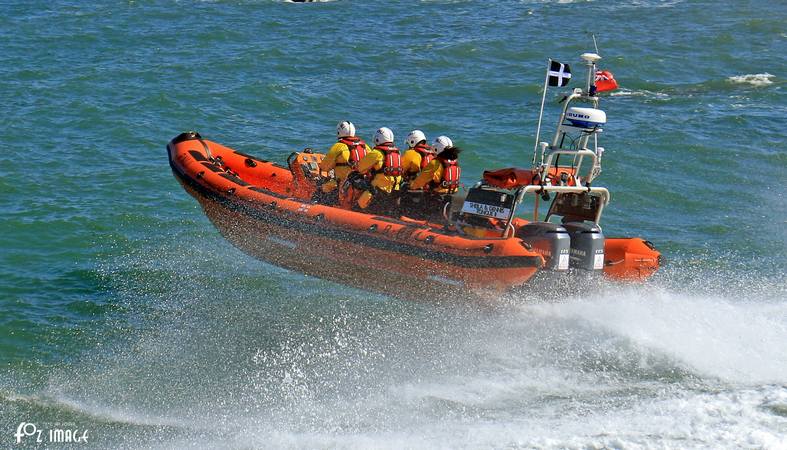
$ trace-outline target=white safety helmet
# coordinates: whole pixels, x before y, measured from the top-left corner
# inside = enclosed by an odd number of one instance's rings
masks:
[[[348,137],[355,136],[356,131],[355,127],[353,123],[348,121],[341,121],[337,126],[337,137],[341,138],[342,137]]]
[[[410,148],[414,148],[418,143],[422,141],[426,141],[426,137],[424,133],[420,130],[417,129],[410,132],[407,136],[406,141],[406,145]]]
[[[374,139],[374,143],[376,146],[385,143],[394,143],[394,137],[393,133],[389,128],[385,127],[381,127],[375,132]]]
[[[437,154],[440,154],[445,148],[453,146],[452,140],[448,137],[443,135],[436,138],[433,143],[433,147]]]

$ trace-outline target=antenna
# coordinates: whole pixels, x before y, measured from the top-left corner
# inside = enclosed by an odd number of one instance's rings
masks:
[[[591,33],[591,36],[593,41],[596,54],[600,54],[597,44],[596,38],[594,33]]]
[[[596,62],[602,58],[598,54],[594,53],[584,53],[579,57],[586,62],[588,69],[586,92],[590,95],[591,87],[595,85],[594,80],[596,69]]]

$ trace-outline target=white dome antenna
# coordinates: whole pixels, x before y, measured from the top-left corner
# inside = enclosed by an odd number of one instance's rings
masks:
[[[601,59],[602,59],[602,57],[596,53],[584,53],[579,57],[585,61],[590,64],[594,64]]]

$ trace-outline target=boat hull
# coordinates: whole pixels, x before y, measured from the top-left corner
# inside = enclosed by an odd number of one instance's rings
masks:
[[[279,220],[264,219],[255,214],[233,208],[227,204],[202,195],[192,188],[185,189],[198,200],[206,215],[225,238],[243,252],[263,261],[288,269],[354,287],[411,299],[445,300],[455,298],[485,299],[525,284],[538,270],[538,266],[522,267],[464,267],[446,262],[433,261],[400,252],[393,252],[371,245],[321,233],[311,233],[291,227],[289,223]]]
[[[187,191],[198,200],[207,216],[227,240],[249,255],[282,267],[355,287],[408,298],[492,297],[526,283],[543,265],[543,257],[523,247],[519,239],[465,237],[418,222],[410,222],[322,205],[300,198],[289,170],[261,160],[248,161],[250,157],[214,143],[198,139],[175,139],[167,146],[173,172]],[[226,165],[219,169],[210,161],[211,157],[220,157]],[[276,179],[276,185],[263,185],[259,180]],[[242,172],[252,168],[265,174],[261,176]],[[203,146],[210,149],[209,157]]]
[[[423,222],[364,213],[311,202],[314,185],[297,178],[300,171],[250,156],[201,138],[198,133],[183,133],[167,145],[170,166],[185,190],[198,200],[207,216],[227,240],[246,253],[259,259],[285,268],[355,287],[413,299],[493,298],[525,285],[544,265],[544,258],[517,237],[479,237],[462,235],[450,229]],[[648,277],[658,266],[658,252],[648,250],[641,239],[609,241],[609,250],[624,261],[611,269],[610,277],[634,279]],[[638,257],[629,257],[632,249]]]

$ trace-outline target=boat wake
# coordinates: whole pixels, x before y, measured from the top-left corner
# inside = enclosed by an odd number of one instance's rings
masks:
[[[53,387],[38,394],[26,395],[0,392],[0,404],[14,405],[19,408],[29,410],[34,417],[43,414],[47,415],[54,414],[61,421],[69,420],[74,422],[93,421],[108,424],[141,427],[164,427],[189,428],[189,423],[176,422],[166,417],[153,417],[131,413],[125,410],[101,405],[86,404],[57,392],[57,388]]]
[[[617,447],[650,445],[719,447],[739,445],[776,448],[786,443],[779,431],[787,410],[787,310],[784,279],[754,280],[695,273],[696,285],[669,276],[677,267],[647,285],[614,285],[535,302],[531,296],[505,298],[490,304],[453,304],[403,301],[353,290],[269,266],[224,245],[217,236],[199,236],[198,251],[180,247],[138,253],[112,274],[120,279],[116,294],[131,311],[125,333],[63,365],[53,366],[45,384],[29,391],[10,388],[0,397],[1,415],[11,428],[24,418],[66,420],[90,429],[97,446],[230,448],[262,446],[285,447],[365,447],[392,448],[446,445],[453,447]]]
[[[753,384],[785,382],[784,370],[787,366],[787,348],[779,344],[787,339],[787,305],[782,298],[748,297],[745,291],[732,298],[698,294],[686,294],[658,288],[641,286],[625,287],[594,294],[587,298],[575,298],[565,302],[523,306],[520,311],[532,314],[543,322],[562,321],[576,325],[575,331],[582,330],[591,338],[589,350],[615,356],[630,354],[645,364],[641,369],[646,373],[652,358],[671,361],[676,372],[694,374],[702,379],[715,378],[724,382]]]

